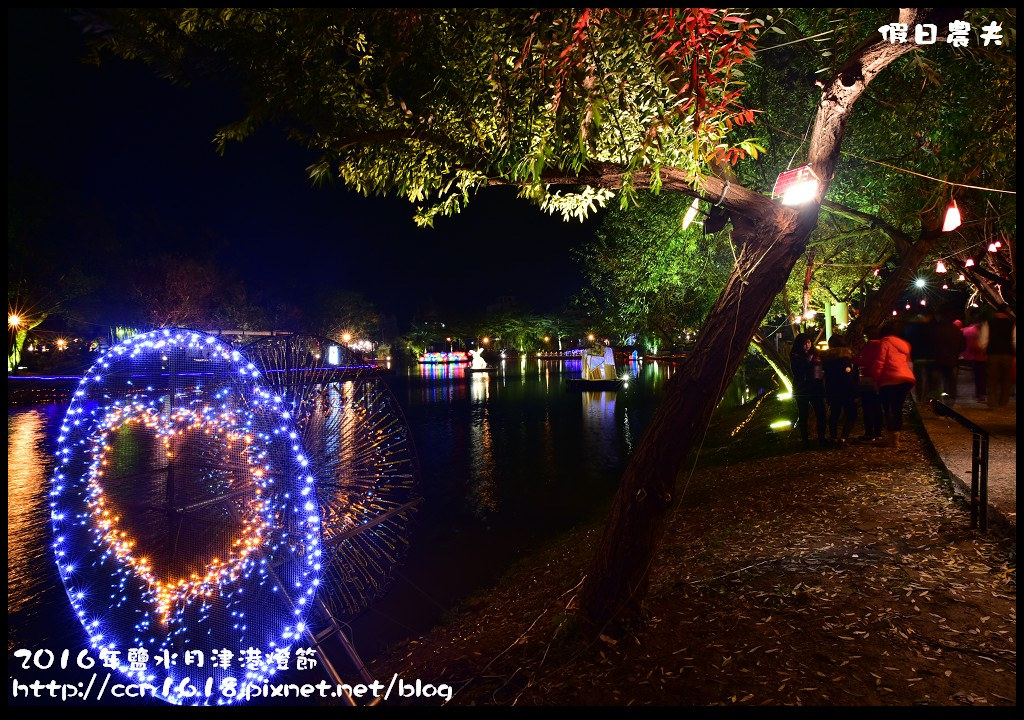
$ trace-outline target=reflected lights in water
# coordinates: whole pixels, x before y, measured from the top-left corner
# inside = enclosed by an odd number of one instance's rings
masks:
[[[498,511],[498,494],[496,484],[494,441],[490,419],[490,409],[487,402],[490,398],[490,379],[488,373],[480,373],[471,378],[471,393],[472,407],[470,433],[470,467],[472,475],[470,479],[471,493],[470,505],[477,516],[483,518]]]
[[[9,414],[8,480],[8,614],[15,613],[34,601],[38,593],[44,589],[47,574],[41,569],[50,562],[45,542],[39,542],[41,519],[46,517],[46,494],[41,490],[47,485],[48,459],[43,447],[46,421],[40,409]]]

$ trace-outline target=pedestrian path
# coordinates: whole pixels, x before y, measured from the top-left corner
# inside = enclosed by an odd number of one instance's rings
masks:
[[[959,375],[958,394],[959,400],[952,408],[990,433],[988,486],[989,522],[1002,524],[1015,532],[1016,524],[1016,397],[1014,392],[1007,406],[991,408],[974,400],[973,380],[969,371],[961,371]],[[937,416],[929,406],[922,403],[919,407],[921,419],[929,438],[958,489],[969,495],[971,483],[972,449],[972,433],[951,418]]]

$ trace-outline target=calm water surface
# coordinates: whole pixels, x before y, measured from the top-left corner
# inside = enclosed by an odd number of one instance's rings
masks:
[[[645,429],[673,367],[655,364],[625,366],[634,379],[620,392],[574,393],[566,390],[566,380],[580,375],[579,361],[505,360],[496,374],[466,374],[463,366],[411,366],[387,378],[412,427],[421,464],[424,500],[407,561],[398,571],[391,592],[350,626],[356,645],[367,658],[403,638],[426,631],[455,603],[492,582],[510,563],[544,542],[604,512],[632,449]],[[8,648],[83,648],[84,635],[71,615],[49,551],[46,496],[55,437],[67,405],[55,404],[8,408]]]

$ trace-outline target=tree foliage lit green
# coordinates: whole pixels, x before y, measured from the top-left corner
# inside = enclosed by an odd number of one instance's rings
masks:
[[[829,303],[848,302],[861,309],[901,261],[901,241],[918,239],[923,221],[935,225],[953,197],[964,214],[964,225],[954,233],[928,238],[920,269],[936,287],[945,283],[953,289],[967,289],[986,280],[977,274],[959,281],[959,268],[948,260],[973,257],[979,265],[1006,279],[1007,300],[1014,298],[1015,195],[961,188],[940,181],[1015,190],[1015,55],[998,46],[982,47],[975,35],[973,48],[942,47],[928,54],[924,47],[872,85],[846,140],[836,179],[831,185],[824,217],[811,236],[807,251],[772,307],[776,322],[824,309]],[[587,304],[599,308],[615,333],[643,332],[676,338],[679,328],[694,325],[693,308],[700,322],[734,260],[722,238],[704,239],[719,251],[693,253],[693,245],[703,237],[698,221],[687,234],[679,225],[690,200],[664,194],[607,214],[596,242],[580,254],[590,284],[584,294]],[[820,91],[815,82],[834,68],[839,47],[861,39],[877,22],[877,15],[861,10],[846,14],[787,9],[773,19],[772,31],[761,40],[756,59],[747,65],[744,103],[757,112],[757,124],[736,130],[766,148],[760,156],[737,164],[734,176],[747,186],[769,192],[778,173],[800,162]],[[1015,43],[1014,12],[975,10],[966,17],[976,27],[997,18],[1003,22],[1007,43]],[[929,272],[944,257],[951,271],[944,279]],[[992,238],[1004,239],[1005,253],[987,253]]]
[[[209,71],[236,75],[245,86],[250,114],[226,124],[216,137],[221,145],[248,137],[264,123],[285,123],[293,137],[322,155],[309,171],[315,180],[336,178],[360,192],[398,194],[419,206],[418,221],[429,224],[435,215],[457,213],[476,190],[496,181],[520,186],[523,195],[550,211],[579,217],[610,199],[611,191],[586,188],[572,194],[548,190],[547,171],[577,172],[594,160],[622,166],[621,190],[629,195],[634,171],[667,166],[695,173],[705,172],[715,158],[737,159],[757,146],[746,138],[733,146],[728,131],[754,119],[738,102],[743,85],[742,63],[751,56],[764,19],[747,14],[708,10],[445,8],[421,9],[110,9],[87,19],[87,29],[96,33],[101,47],[128,58],[140,58],[175,80],[183,82]]]

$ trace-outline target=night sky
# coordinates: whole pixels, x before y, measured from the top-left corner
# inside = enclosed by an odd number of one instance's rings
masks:
[[[404,326],[415,312],[431,305],[441,314],[466,315],[499,295],[511,294],[536,311],[554,311],[582,286],[582,275],[570,252],[594,232],[599,220],[564,222],[515,197],[509,188],[482,190],[459,217],[437,219],[434,229],[420,229],[412,222],[413,206],[396,198],[365,198],[338,186],[313,188],[304,171],[315,157],[275,128],[264,128],[251,139],[230,146],[224,158],[217,154],[211,141],[217,128],[243,116],[244,107],[233,90],[208,83],[185,88],[173,86],[142,64],[107,58],[99,68],[82,63],[85,42],[70,16],[57,9],[8,10],[8,163],[9,197],[33,196],[45,210],[45,228],[37,233],[46,250],[64,262],[106,273],[105,281],[115,282],[127,259],[163,253],[211,260],[266,301],[308,306],[322,289],[358,290]]]

